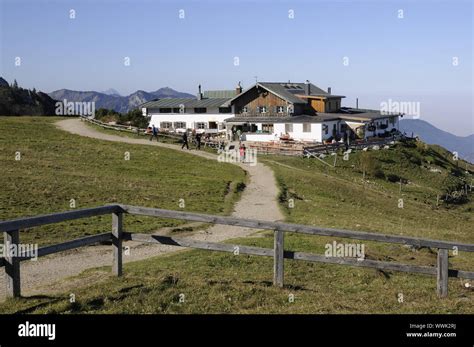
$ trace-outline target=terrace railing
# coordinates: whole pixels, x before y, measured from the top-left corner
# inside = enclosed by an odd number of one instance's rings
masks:
[[[112,241],[113,258],[112,271],[115,276],[122,276],[122,242],[126,240],[169,245],[213,251],[217,251],[251,255],[273,257],[274,261],[273,274],[273,282],[275,286],[284,287],[284,259],[291,259],[378,269],[436,276],[438,297],[448,296],[448,277],[474,279],[474,272],[450,269],[448,265],[448,251],[474,252],[474,244],[467,244],[454,241],[444,241],[357,231],[326,228],[304,225],[220,216],[125,205],[107,205],[100,207],[83,209],[4,221],[0,221],[0,231],[4,233],[5,244],[20,245],[20,230],[43,225],[108,214],[112,215],[112,231],[68,241],[54,245],[39,248],[37,255],[39,257],[105,241]],[[331,257],[309,253],[284,250],[284,234],[287,232],[319,236],[328,236],[434,248],[438,249],[436,267],[413,265],[367,259]],[[135,233],[123,230],[123,214],[130,214],[243,227],[257,229],[274,230],[274,248],[264,248],[224,243],[207,242],[184,238]],[[7,253],[4,258],[0,258],[0,267],[5,267],[6,279],[6,292],[8,297],[21,297],[20,262],[33,257],[24,253],[14,257]]]

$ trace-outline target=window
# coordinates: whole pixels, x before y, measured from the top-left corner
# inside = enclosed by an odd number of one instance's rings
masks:
[[[259,113],[266,113],[267,111],[267,107],[265,106],[259,106],[258,109]]]
[[[293,124],[285,124],[285,132],[288,133],[293,132]]]
[[[323,127],[325,135],[328,135],[328,125],[324,124],[323,123]]]
[[[204,107],[196,107],[198,108],[194,108],[194,113],[206,113],[207,111],[208,110]]]
[[[265,133],[273,133],[274,129],[274,128],[273,124],[262,124],[262,132]]]
[[[246,106],[245,105],[242,109],[242,113],[247,113],[248,111],[248,107]]]
[[[172,123],[170,122],[161,122],[160,124],[160,128],[164,129],[168,129],[172,128]]]
[[[174,124],[174,128],[177,129],[185,129],[186,127],[186,123],[184,122],[175,122]]]
[[[206,123],[204,122],[197,122],[195,126],[196,129],[206,129]]]
[[[231,113],[231,107],[219,107],[219,113]]]
[[[179,108],[173,108],[173,113],[181,113],[181,109]],[[183,110],[184,112],[184,109]]]
[[[284,106],[278,106],[276,107],[277,113],[284,113]]]
[[[311,123],[303,123],[303,132],[307,133],[311,132]]]
[[[171,113],[172,111],[172,109],[170,108],[160,108],[159,111],[161,113]]]

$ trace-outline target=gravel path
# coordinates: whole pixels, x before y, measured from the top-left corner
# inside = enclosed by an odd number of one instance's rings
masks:
[[[26,296],[44,294],[49,294],[69,289],[74,283],[69,283],[65,288],[63,279],[79,274],[86,269],[111,265],[112,261],[111,246],[104,246],[100,245],[85,247],[40,258],[36,261],[25,261],[21,263],[22,295]],[[249,174],[249,182],[240,199],[234,207],[233,217],[252,218],[273,221],[282,220],[283,216],[278,206],[277,200],[278,190],[272,170],[260,163],[254,166],[236,163]],[[59,128],[70,133],[102,140],[163,147],[185,152],[208,159],[217,160],[217,156],[208,152],[190,151],[184,151],[177,145],[154,142],[151,142],[147,139],[137,139],[102,133],[89,126],[79,119],[68,119],[55,123]],[[215,225],[204,231],[197,232],[189,236],[191,239],[219,242],[233,238],[248,236],[256,232],[255,229],[227,226]],[[162,245],[151,245],[132,242],[128,242],[123,244],[130,247],[130,255],[124,257],[124,262],[131,262],[166,253],[177,251],[183,249],[178,247]],[[4,271],[0,272],[0,300],[5,298]]]

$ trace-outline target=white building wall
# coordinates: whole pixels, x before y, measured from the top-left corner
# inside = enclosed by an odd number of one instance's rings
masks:
[[[321,133],[322,125],[319,123],[311,123],[311,132],[303,132],[303,123],[291,123],[293,126],[293,131],[288,133],[292,139],[303,141],[313,141],[320,142],[322,138],[322,131]],[[246,134],[245,139],[249,141],[274,141],[279,140],[280,136],[284,135],[286,134],[285,127],[285,123],[274,123],[274,130],[272,134]],[[262,130],[262,123],[257,123],[257,129]]]
[[[151,116],[149,124],[150,127],[154,125],[159,128],[162,122],[172,122],[174,125],[174,122],[186,122],[186,128],[191,129],[195,128],[195,124],[201,122],[206,123],[206,128],[208,128],[210,122],[217,122],[219,125],[219,129],[221,129],[225,119],[230,118],[235,115],[227,113],[226,114],[218,113],[210,114],[212,113],[158,113],[154,114],[149,112],[148,115]]]
[[[310,131],[308,132],[304,132],[303,130],[304,128],[303,123],[293,123],[293,131],[288,134],[293,138],[293,139],[301,141],[315,141],[320,142],[322,137],[321,130],[321,124],[319,123],[310,123]]]
[[[285,124],[283,123],[275,123],[274,126],[274,135],[275,133],[278,137],[285,134]]]
[[[243,140],[246,141],[264,142],[277,141],[279,140],[279,136],[278,135],[273,133],[274,134],[244,134],[243,136]]]
[[[311,126],[311,134],[314,135],[314,140],[317,142],[322,142],[323,134],[322,128],[322,124],[320,123],[313,123]]]

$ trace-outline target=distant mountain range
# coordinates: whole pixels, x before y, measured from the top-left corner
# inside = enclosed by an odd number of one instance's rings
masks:
[[[465,137],[457,136],[442,130],[423,120],[415,119],[402,119],[400,123],[399,131],[406,132],[410,137],[412,132],[415,136],[419,136],[422,141],[429,144],[437,144],[447,149],[452,152],[456,151],[460,157],[474,164],[474,134]]]
[[[53,99],[61,101],[65,99],[68,101],[79,102],[95,102],[95,109],[97,110],[101,108],[112,109],[121,113],[125,113],[137,107],[141,104],[148,101],[164,98],[195,98],[195,96],[191,94],[176,91],[168,87],[164,87],[152,92],[148,92],[141,90],[139,90],[127,96],[121,96],[115,89],[109,89],[104,92],[88,91],[76,91],[65,89],[57,90],[47,94]]]
[[[121,96],[121,94],[116,90],[112,88],[110,88],[102,92],[103,94],[110,95]]]

